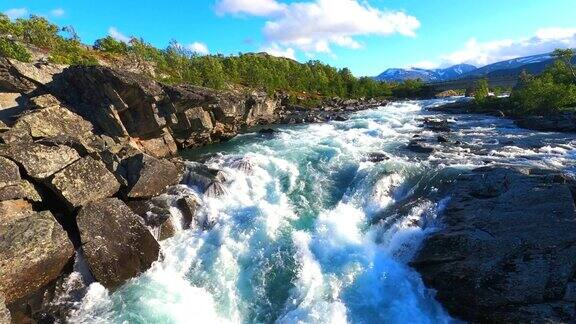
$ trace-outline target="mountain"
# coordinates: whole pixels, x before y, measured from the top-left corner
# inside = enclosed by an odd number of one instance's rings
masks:
[[[551,53],[545,53],[547,54],[542,54],[523,57],[498,62],[467,72],[460,76],[460,78],[500,75],[515,74],[519,74],[523,69],[530,73],[537,74],[542,72],[549,64],[553,63],[553,59]]]
[[[440,69],[429,69],[413,68],[405,69],[395,68],[389,69],[374,78],[379,81],[398,82],[413,79],[420,79],[427,82],[433,82],[444,81],[456,78],[471,71],[476,70],[475,66],[467,64],[459,64],[448,68]]]

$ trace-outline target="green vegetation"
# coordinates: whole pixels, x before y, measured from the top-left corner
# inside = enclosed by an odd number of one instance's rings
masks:
[[[482,79],[477,81],[476,82],[474,88],[474,97],[476,101],[480,105],[486,101],[490,94],[489,88],[489,84],[487,79]]]
[[[576,111],[576,74],[575,68],[572,63],[574,55],[574,51],[570,49],[556,50],[553,54],[556,59],[542,74],[536,76],[528,74],[524,70],[519,77],[518,85],[512,90],[509,98],[504,98],[488,97],[484,96],[487,92],[487,82],[477,85],[475,97],[479,110],[499,110],[511,115],[519,116],[526,115],[547,115],[561,113],[567,111]],[[478,88],[483,92],[478,95]]]
[[[4,37],[0,37],[0,55],[5,57],[12,58],[24,62],[29,62],[31,59],[31,55],[24,46],[14,41]]]
[[[152,68],[142,71],[160,81],[171,84],[185,83],[219,89],[241,86],[253,89],[262,89],[271,93],[279,91],[288,93],[292,102],[308,106],[319,105],[324,98],[334,97],[349,98],[387,98],[393,96],[400,98],[419,98],[430,95],[423,82],[418,80],[412,80],[397,84],[380,82],[368,77],[356,78],[348,68],[338,69],[317,61],[310,61],[303,64],[289,59],[276,57],[264,53],[252,54],[239,54],[234,56],[208,55],[202,56],[187,49],[173,40],[166,49],[158,49],[142,39],[132,38],[128,44],[108,36],[96,41],[93,47],[83,45],[71,26],[61,28],[38,16],[12,21],[4,15],[0,14],[0,55],[28,62],[31,57],[25,46],[48,53],[50,62],[63,64],[94,65],[101,61],[144,64]]]

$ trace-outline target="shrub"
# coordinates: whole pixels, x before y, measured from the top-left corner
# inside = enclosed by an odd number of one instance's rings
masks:
[[[31,55],[26,48],[22,45],[14,41],[1,37],[0,38],[0,55],[5,57],[12,58],[24,62],[30,62],[31,58]]]
[[[106,53],[117,54],[126,54],[128,51],[128,45],[125,43],[117,40],[110,36],[99,39],[95,42],[94,47],[98,50]]]

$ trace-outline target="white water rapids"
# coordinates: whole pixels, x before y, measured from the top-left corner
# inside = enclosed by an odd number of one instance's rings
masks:
[[[150,270],[111,293],[97,283],[93,283],[68,320],[75,323],[428,323],[450,323],[454,321],[446,314],[409,263],[426,235],[442,224],[436,218],[448,198],[441,192],[461,170],[496,163],[509,163],[575,171],[576,141],[572,135],[538,133],[516,128],[511,121],[484,116],[447,116],[459,120],[452,136],[464,145],[446,145],[430,155],[412,153],[404,148],[416,133],[435,138],[435,134],[422,128],[418,119],[433,114],[422,111],[422,107],[439,101],[397,103],[353,114],[348,121],[319,124],[279,127],[277,135],[244,134],[225,144],[189,153],[196,156],[210,154],[207,165],[226,171],[227,176],[226,193],[218,197],[207,197],[190,187],[182,186],[181,191],[198,197],[202,204],[201,214],[214,222],[213,229],[180,231],[176,236],[161,243],[163,259],[155,263]],[[390,159],[380,162],[370,162],[368,158],[372,153],[385,153]],[[238,159],[244,161],[251,168],[236,168]]]

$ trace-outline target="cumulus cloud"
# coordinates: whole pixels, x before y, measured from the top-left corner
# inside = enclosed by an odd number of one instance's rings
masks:
[[[286,6],[274,0],[219,0],[216,5],[216,12],[221,15],[230,14],[246,14],[256,16],[268,16],[282,12]]]
[[[51,16],[56,17],[60,17],[64,16],[65,12],[65,10],[61,8],[56,8],[50,11]]]
[[[439,65],[439,64],[435,62],[426,60],[418,62],[417,62],[406,67],[408,68],[412,68],[429,69],[434,69],[440,66]]]
[[[186,46],[186,48],[194,52],[202,55],[206,55],[209,54],[209,50],[206,44],[199,42],[195,42]]]
[[[279,57],[283,57],[291,59],[296,60],[295,50],[292,48],[284,48],[275,43],[265,47],[261,47],[260,51],[265,52],[271,55]]]
[[[27,8],[13,8],[2,12],[12,20],[20,18],[22,18],[29,15],[29,12]]]
[[[383,36],[397,34],[413,37],[420,26],[418,19],[403,12],[397,11],[384,11],[371,6],[364,0],[312,0],[288,3],[284,3],[274,0],[221,0],[217,5],[217,10],[220,14],[233,13],[243,13],[258,16],[269,17],[263,29],[266,42],[284,51],[291,49],[297,49],[310,53],[330,53],[332,45],[352,49],[360,49],[363,45],[355,37],[360,36],[372,35]]]
[[[576,28],[544,28],[537,30],[534,36],[515,40],[508,39],[480,42],[476,39],[472,38],[466,43],[462,49],[445,55],[441,59],[441,65],[450,65],[462,63],[467,63],[482,66],[504,60],[550,52],[557,48],[576,48]]]
[[[129,37],[122,33],[115,27],[110,27],[108,30],[108,35],[119,41],[126,43],[127,43],[130,41],[130,37]]]

